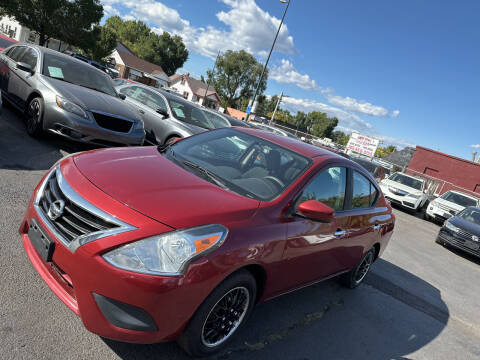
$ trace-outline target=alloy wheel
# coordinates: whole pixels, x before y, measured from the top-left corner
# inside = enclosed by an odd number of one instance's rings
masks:
[[[40,117],[40,106],[39,101],[35,99],[30,102],[29,107],[27,113],[27,129],[29,133],[34,133],[38,125]]]
[[[372,252],[369,252],[364,258],[357,270],[354,277],[354,281],[358,284],[364,279],[370,268],[373,262],[373,257],[374,257]]]
[[[202,328],[201,340],[204,345],[208,347],[216,347],[224,342],[235,332],[242,322],[249,308],[250,294],[248,289],[244,287],[236,287],[227,292],[214,306],[208,315]]]

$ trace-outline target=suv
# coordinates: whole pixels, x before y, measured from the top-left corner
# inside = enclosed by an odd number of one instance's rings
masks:
[[[425,181],[401,172],[397,172],[380,182],[380,186],[385,196],[392,204],[396,204],[411,210],[420,211],[427,201],[427,195],[424,191],[425,187]]]
[[[425,216],[426,220],[435,220],[443,222],[445,220],[453,216],[454,216],[465,208],[471,206],[476,207],[480,207],[480,201],[479,199],[461,192],[451,190],[446,192],[442,195],[431,202],[430,203],[426,210]]]

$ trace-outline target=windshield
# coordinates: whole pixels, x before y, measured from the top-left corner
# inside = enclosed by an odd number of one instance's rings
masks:
[[[459,213],[458,212],[457,216],[465,220],[475,224],[480,225],[480,209],[478,208],[474,208],[470,207],[463,210]]]
[[[214,124],[215,128],[229,127],[230,125],[228,121],[227,121],[222,117],[218,115],[208,111],[203,111],[204,115]]]
[[[101,73],[96,69],[90,65],[81,63],[67,57],[54,55],[49,53],[45,53],[44,56],[43,70],[42,74],[49,77],[75,84],[76,85],[93,89],[118,98],[118,96],[112,85],[111,79],[105,74]]]
[[[167,153],[167,158],[199,176],[217,185],[220,181],[228,190],[244,196],[264,201],[270,201],[285,191],[311,164],[311,160],[295,152],[265,140],[231,128],[226,128],[203,133],[183,140],[173,145]],[[196,169],[192,164],[198,165]]]
[[[399,183],[406,186],[413,188],[417,190],[422,190],[423,186],[423,182],[417,179],[412,178],[399,173],[395,173],[389,177],[389,180],[391,180]]]
[[[456,193],[448,191],[440,197],[440,198],[454,203],[464,207],[474,206],[478,205],[476,200],[466,196]]]
[[[204,111],[197,107],[186,102],[177,100],[171,98],[167,98],[169,104],[172,110],[173,115],[177,119],[191,124],[200,127],[208,129],[214,129],[215,125],[204,115]]]

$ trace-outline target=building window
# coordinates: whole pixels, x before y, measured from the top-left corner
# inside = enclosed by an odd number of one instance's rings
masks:
[[[188,99],[189,93],[186,91],[184,91],[183,96],[185,99]]]

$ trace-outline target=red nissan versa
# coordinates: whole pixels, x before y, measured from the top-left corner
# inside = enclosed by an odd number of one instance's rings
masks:
[[[159,147],[115,148],[75,154],[61,160],[45,176],[35,190],[20,229],[27,254],[36,270],[56,295],[80,317],[88,330],[105,337],[127,342],[148,343],[175,340],[191,355],[204,356],[219,350],[248,317],[254,304],[337,275],[352,289],[361,283],[374,260],[382,254],[392,234],[395,218],[373,177],[357,164],[325,150],[285,137],[247,128],[229,128],[210,131]]]

